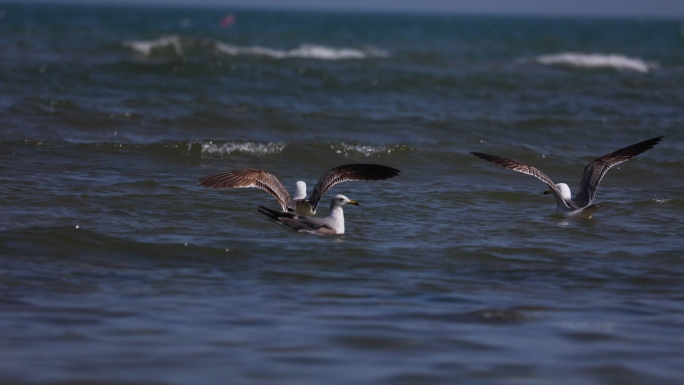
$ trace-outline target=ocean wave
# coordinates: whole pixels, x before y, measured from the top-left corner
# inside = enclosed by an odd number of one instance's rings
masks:
[[[172,48],[175,53],[180,56],[184,55],[181,39],[178,35],[170,35],[168,36],[164,36],[154,40],[133,40],[124,42],[122,46],[129,48],[142,55],[149,56],[156,50],[160,50]]]
[[[190,51],[199,50],[199,52],[209,53],[216,52],[227,55],[236,56],[255,56],[276,59],[302,58],[333,61],[338,60],[361,60],[371,58],[385,58],[390,56],[389,52],[373,47],[367,46],[360,48],[339,48],[310,44],[302,44],[295,48],[289,49],[278,49],[259,46],[238,46],[216,41],[200,41],[190,38],[185,38],[178,35],[168,35],[152,40],[131,40],[123,42],[122,45],[141,55],[148,56],[163,54],[173,54],[179,56],[184,56]]]
[[[201,146],[201,155],[217,155],[222,157],[235,152],[259,156],[272,154],[282,152],[286,145],[286,143],[271,142],[261,143],[252,141],[240,142],[215,143],[212,141],[193,141],[188,144],[188,149],[190,152],[193,147],[198,145]]]
[[[376,145],[351,144],[342,143],[338,145],[330,145],[331,148],[335,153],[344,155],[346,157],[358,153],[365,155],[367,157],[381,155],[389,155],[399,150],[406,149],[408,146],[400,145],[386,145],[388,146]]]
[[[410,146],[398,144],[382,145],[334,143],[301,144],[289,142],[255,141],[232,141],[192,140],[176,142],[145,143],[101,142],[73,142],[61,140],[57,141],[31,138],[16,140],[0,140],[0,148],[10,149],[17,147],[58,147],[67,149],[72,146],[83,149],[94,149],[108,151],[139,151],[163,155],[202,157],[222,157],[237,153],[255,156],[265,156],[284,153],[288,146],[292,154],[318,154],[315,156],[327,156],[331,153],[342,155],[346,157],[362,155],[366,157],[395,155],[400,152],[410,152],[416,150]]]
[[[658,63],[645,61],[639,58],[632,58],[619,54],[593,54],[567,52],[555,54],[541,55],[530,60],[543,65],[560,66],[565,66],[577,68],[592,69],[605,69],[626,70],[645,73],[658,68]]]
[[[385,58],[390,56],[388,52],[374,47],[365,47],[361,49],[351,48],[336,48],[318,45],[304,44],[292,49],[284,50],[270,48],[257,46],[238,46],[217,42],[215,46],[218,51],[225,54],[234,56],[247,55],[266,57],[276,59],[303,58],[323,60],[359,60],[376,57],[381,58]]]

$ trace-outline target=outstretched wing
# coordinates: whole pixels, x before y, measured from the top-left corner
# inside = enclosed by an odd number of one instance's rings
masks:
[[[312,211],[315,212],[318,204],[323,195],[336,184],[347,181],[359,181],[382,180],[388,179],[397,176],[400,172],[400,170],[387,166],[374,164],[349,164],[336,167],[325,172],[315,186],[309,199],[312,207]]]
[[[586,206],[591,204],[595,197],[597,188],[602,179],[609,169],[634,157],[652,148],[660,142],[663,136],[659,136],[615,151],[596,159],[586,166],[584,170],[582,179],[580,183],[578,192],[573,200],[580,206]]]
[[[536,168],[515,160],[500,157],[493,155],[476,152],[471,152],[471,154],[485,160],[505,168],[535,177],[547,184],[553,193],[556,200],[559,204],[562,204],[569,208],[575,210],[580,208],[577,205],[564,199],[560,191],[553,181],[545,174]]]
[[[262,189],[274,197],[281,206],[283,211],[294,210],[287,205],[290,200],[290,196],[287,190],[275,175],[263,170],[247,168],[243,169],[226,171],[208,176],[201,179],[197,182],[200,186],[211,188],[258,188]]]

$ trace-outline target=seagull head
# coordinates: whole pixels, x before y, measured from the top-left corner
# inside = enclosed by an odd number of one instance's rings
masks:
[[[559,183],[557,184],[556,185],[560,192],[562,197],[566,200],[570,200],[572,199],[572,195],[570,189],[568,185],[564,183]],[[552,193],[552,189],[548,189],[542,194],[548,194]]]
[[[297,181],[296,183],[294,196],[291,198],[294,200],[306,199],[306,183],[302,181]]]
[[[336,207],[336,206],[340,207],[346,204],[350,204],[358,206],[360,204],[355,200],[351,200],[345,196],[340,194],[334,197],[331,201],[330,208]]]

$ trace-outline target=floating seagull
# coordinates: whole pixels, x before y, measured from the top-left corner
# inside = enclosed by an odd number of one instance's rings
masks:
[[[344,218],[342,206],[346,204],[359,205],[357,201],[348,199],[345,195],[337,195],[331,200],[330,207],[330,214],[324,218],[314,218],[306,216],[301,216],[295,213],[289,212],[281,212],[267,208],[260,205],[258,211],[277,222],[287,226],[298,232],[321,235],[325,235],[344,234],[345,230]]]
[[[599,184],[609,169],[634,157],[652,148],[662,140],[663,136],[659,136],[618,150],[596,159],[585,167],[577,194],[572,198],[570,189],[567,184],[563,183],[554,184],[552,180],[541,171],[533,167],[517,161],[496,156],[472,151],[471,154],[505,168],[536,177],[545,183],[551,188],[543,194],[553,193],[557,203],[556,212],[566,218],[590,218],[601,206],[597,204],[592,204]]]
[[[298,215],[309,216],[315,215],[318,204],[323,195],[336,184],[347,181],[384,180],[397,176],[401,171],[384,165],[368,164],[349,164],[336,167],[325,172],[315,186],[310,197],[306,199],[306,184],[302,181],[297,181],[295,195],[291,197],[287,190],[278,178],[267,171],[250,168],[227,171],[211,175],[197,181],[200,186],[215,188],[261,188],[274,197],[280,203],[283,212],[294,212]]]

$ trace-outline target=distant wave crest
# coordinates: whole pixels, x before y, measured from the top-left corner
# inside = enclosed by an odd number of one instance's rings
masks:
[[[148,56],[152,54],[154,50],[167,49],[172,49],[176,54],[180,56],[184,54],[181,39],[178,35],[169,35],[153,40],[133,40],[122,43],[124,46],[130,48],[140,54]]]
[[[151,40],[131,40],[123,42],[122,45],[141,55],[147,56],[172,54],[178,56],[184,56],[189,51],[196,51],[208,53],[217,53],[234,56],[254,56],[275,59],[282,59],[299,58],[334,61],[339,60],[362,60],[370,58],[385,58],[391,56],[388,52],[374,47],[366,46],[358,48],[340,48],[311,44],[303,44],[291,49],[278,49],[259,46],[239,46],[216,41],[201,41],[190,38],[185,38],[178,35],[169,35]]]
[[[242,142],[237,142],[215,143],[211,141],[201,142],[193,142],[189,143],[189,147],[199,144],[201,147],[201,151],[202,155],[208,154],[213,155],[224,156],[236,152],[259,156],[272,154],[282,152],[286,145],[285,143],[269,142],[262,143],[250,141]]]
[[[360,153],[367,157],[379,155],[390,155],[391,153],[402,149],[406,149],[406,146],[400,145],[386,145],[388,146],[378,145],[354,144],[342,143],[338,145],[331,145],[331,148],[338,154],[343,154],[345,157],[351,155]]]
[[[256,46],[238,46],[217,42],[216,49],[222,53],[235,56],[244,55],[261,56],[275,59],[304,58],[324,60],[358,60],[376,57],[382,58],[389,57],[389,53],[374,47],[365,47],[361,49],[351,48],[336,48],[318,45],[304,44],[292,49],[285,50]]]
[[[557,54],[541,55],[536,57],[531,61],[544,65],[565,66],[577,68],[594,69],[603,69],[628,70],[643,73],[647,73],[654,69],[658,69],[658,64],[654,62],[648,62],[638,58],[632,58],[619,54],[595,54],[566,52]]]

